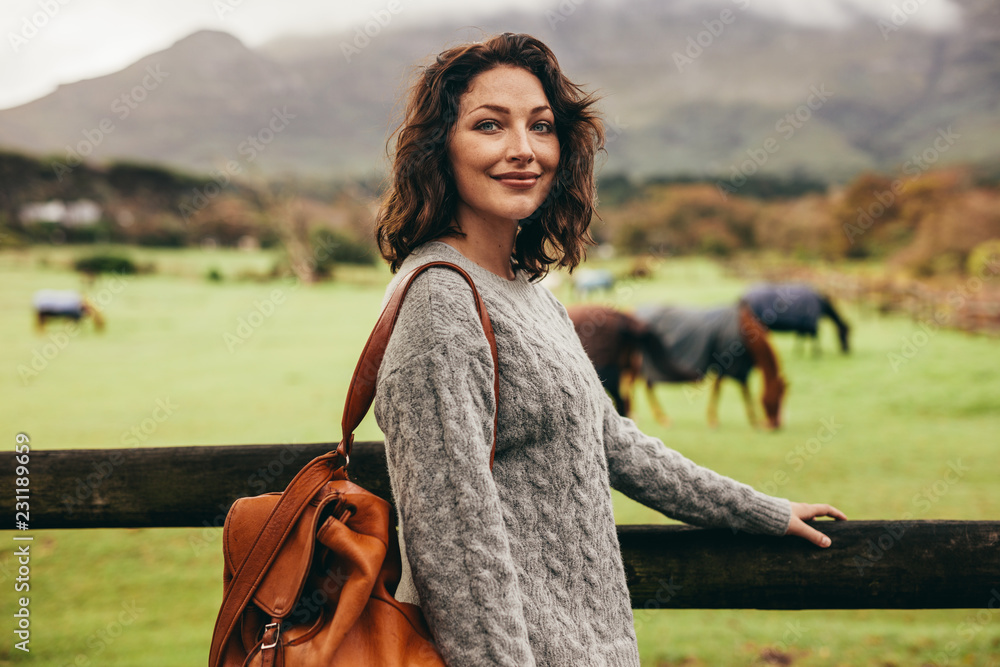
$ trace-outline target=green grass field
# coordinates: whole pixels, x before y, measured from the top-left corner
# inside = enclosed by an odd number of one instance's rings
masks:
[[[30,434],[32,449],[336,441],[347,381],[376,314],[389,272],[385,269],[344,269],[333,282],[311,287],[235,280],[243,271],[266,271],[270,256],[232,252],[126,250],[159,270],[124,281],[100,280],[89,291],[103,298],[108,330],[97,336],[88,325],[74,337],[60,324],[41,337],[32,330],[30,299],[35,289],[80,287],[79,278],[65,267],[81,249],[53,248],[0,254],[0,389],[0,417],[11,451],[18,431]],[[668,430],[653,422],[644,395],[637,397],[639,425],[699,463],[780,496],[836,504],[854,519],[997,519],[1000,513],[996,482],[1000,425],[1000,341],[941,330],[925,340],[910,319],[877,317],[848,306],[843,310],[854,326],[854,353],[845,359],[835,352],[832,326],[821,331],[822,356],[801,353],[791,336],[773,336],[790,385],[781,432],[756,432],[748,426],[735,384],[723,385],[719,429],[709,430],[705,418],[706,392],[693,387],[660,387],[657,394],[675,423]],[[31,654],[13,649],[14,576],[12,532],[0,544],[0,618],[7,618],[0,664],[167,666],[204,664],[221,592],[221,549],[218,532],[204,529],[36,531],[31,563]],[[1000,665],[1000,610],[763,612],[750,610],[636,611],[643,665]],[[624,284],[609,298],[619,308],[653,302],[708,304],[731,302],[744,286],[704,260],[688,259],[664,262],[653,281]],[[663,523],[665,517],[616,495],[619,523]],[[954,484],[944,482],[950,461],[969,468]],[[824,444],[815,439],[824,420],[836,424],[836,434]],[[381,439],[373,417],[358,432],[359,439]],[[894,370],[889,360],[910,341],[914,351]],[[203,277],[214,266],[226,279],[214,284]],[[983,582],[983,603],[1000,582]],[[69,494],[78,480],[65,480]]]

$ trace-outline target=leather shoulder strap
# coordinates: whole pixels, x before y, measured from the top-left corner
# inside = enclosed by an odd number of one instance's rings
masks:
[[[499,404],[499,371],[496,341],[486,307],[471,277],[460,267],[449,262],[435,261],[423,265],[413,270],[398,284],[382,312],[366,344],[351,381],[342,419],[343,438],[337,450],[338,454],[349,457],[353,440],[353,432],[367,413],[374,398],[378,373],[392,332],[398,317],[403,300],[416,277],[429,268],[444,267],[457,271],[468,283],[474,296],[476,307],[484,333],[490,346],[494,373],[494,394],[496,410],[494,416],[493,442],[490,457],[490,467],[492,468],[496,445]]]

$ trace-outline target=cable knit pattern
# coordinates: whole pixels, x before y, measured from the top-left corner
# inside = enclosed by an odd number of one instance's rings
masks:
[[[386,294],[415,266],[440,259],[458,264],[472,276],[486,304],[496,335],[500,364],[499,432],[493,472],[489,470],[494,408],[491,353],[475,314],[472,294],[464,280],[450,269],[432,268],[415,280],[404,302],[379,375],[374,411],[385,436],[390,477],[399,515],[405,569],[396,597],[420,604],[448,666],[639,666],[639,661],[627,586],[614,522],[610,486],[670,516],[690,523],[782,535],[791,517],[789,501],[768,496],[697,465],[638,430],[632,421],[617,415],[561,304],[543,287],[530,283],[522,272],[510,282],[478,266],[446,244],[434,242],[421,247],[407,259]]]

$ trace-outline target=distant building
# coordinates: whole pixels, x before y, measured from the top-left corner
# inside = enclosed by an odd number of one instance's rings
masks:
[[[65,226],[90,226],[95,224],[100,220],[102,213],[102,209],[96,202],[86,199],[82,199],[68,203],[66,207],[66,214],[62,221]]]
[[[82,199],[71,202],[65,202],[57,200],[51,200],[47,202],[37,202],[26,204],[21,208],[19,215],[22,223],[47,223],[60,224],[67,227],[85,227],[94,225],[100,220],[102,213],[101,207],[94,201],[87,199]]]
[[[56,223],[61,222],[66,212],[66,207],[64,203],[60,201],[53,200],[45,203],[30,203],[22,206],[20,213],[20,218],[23,223]]]

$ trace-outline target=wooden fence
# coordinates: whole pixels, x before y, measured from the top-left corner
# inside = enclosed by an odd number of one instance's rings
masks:
[[[820,528],[834,540],[831,549],[820,549],[800,539],[754,536],[727,529],[701,529],[684,526],[618,526],[621,547],[634,608],[854,609],[861,608],[997,608],[1000,603],[1000,521],[823,521]],[[308,460],[335,447],[327,443],[302,445],[269,445],[90,450],[34,450],[30,452],[31,509],[31,529],[176,527],[221,527],[229,507],[236,498],[282,489]],[[351,478],[383,498],[390,497],[382,442],[356,442],[351,463]],[[0,473],[2,488],[13,489],[14,466],[6,466]],[[6,514],[14,519],[14,494],[5,494],[0,502]]]

